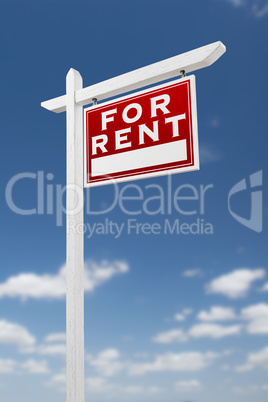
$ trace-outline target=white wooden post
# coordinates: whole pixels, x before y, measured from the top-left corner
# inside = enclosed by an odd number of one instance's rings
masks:
[[[77,226],[83,224],[83,117],[83,107],[75,103],[75,91],[81,89],[83,86],[81,75],[75,69],[70,69],[66,78],[66,92],[67,102],[66,106],[67,138],[67,165],[66,218],[67,231],[66,235],[67,239],[66,247],[66,402],[84,402],[84,271],[84,234],[74,229],[69,232],[70,222],[72,227],[77,228]]]

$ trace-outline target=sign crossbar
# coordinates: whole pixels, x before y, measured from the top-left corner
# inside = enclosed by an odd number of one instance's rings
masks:
[[[91,103],[94,98],[100,101],[115,96],[159,82],[179,76],[182,69],[187,73],[212,65],[215,62],[225,53],[227,47],[219,41],[193,50],[144,67],[127,73],[76,91],[75,98],[76,103],[83,106]],[[56,113],[64,112],[66,109],[67,99],[66,95],[64,95],[41,103],[41,106]]]

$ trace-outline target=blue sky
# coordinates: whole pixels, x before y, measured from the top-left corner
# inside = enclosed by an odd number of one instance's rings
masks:
[[[195,188],[198,200],[181,201],[180,209],[193,214],[185,214],[173,207],[171,214],[151,213],[158,209],[157,201],[148,203],[151,214],[146,213],[144,203],[137,201],[125,202],[124,212],[117,201],[112,211],[95,215],[86,213],[85,254],[85,300],[86,400],[107,401],[214,402],[266,401],[268,389],[268,300],[266,168],[267,126],[267,32],[268,2],[259,0],[219,0],[67,1],[27,2],[0,1],[1,91],[1,189],[0,354],[0,399],[9,402],[64,401],[65,336],[65,223],[58,227],[54,201],[54,213],[24,215],[14,212],[5,195],[7,186],[15,175],[24,174],[23,178],[13,186],[12,203],[23,210],[37,208],[37,182],[44,178],[44,195],[65,184],[65,113],[55,114],[41,108],[40,102],[65,94],[65,77],[70,67],[78,70],[87,86],[219,40],[226,44],[227,52],[212,66],[196,72],[198,123],[201,163],[199,171],[172,176],[172,194],[183,184],[183,195]],[[253,204],[254,211],[262,217],[262,231],[255,220],[251,229],[238,222],[228,210],[228,194],[235,184],[245,179],[248,190],[233,195],[230,206],[233,212],[249,221],[251,208],[250,176],[257,172],[259,180],[258,192],[263,191],[263,209],[259,201]],[[103,211],[114,202],[113,186],[103,186],[86,192],[92,210]],[[142,190],[145,201],[155,195],[149,185],[161,186],[167,203],[167,177],[131,182]],[[126,233],[130,218],[139,223],[158,223],[162,229],[160,234]],[[209,225],[211,234],[176,233],[164,228],[177,222],[189,225]],[[125,224],[121,235],[89,233],[89,226],[105,224],[105,219],[117,224]],[[204,210],[200,209],[200,186],[210,186],[205,195]],[[122,191],[127,184],[121,183],[118,188]],[[128,189],[135,195],[136,188]]]

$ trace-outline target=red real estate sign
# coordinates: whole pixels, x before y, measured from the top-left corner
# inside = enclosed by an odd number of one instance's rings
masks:
[[[85,129],[85,187],[101,185],[150,177],[195,170],[199,169],[195,79],[194,75],[162,85],[108,102],[85,109],[84,125]]]

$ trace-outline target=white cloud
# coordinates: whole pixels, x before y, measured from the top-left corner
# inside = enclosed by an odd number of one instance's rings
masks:
[[[185,342],[191,338],[198,338],[205,337],[215,339],[219,339],[228,336],[237,335],[241,333],[242,325],[225,326],[213,323],[199,323],[191,327],[187,332],[179,328],[172,329],[168,331],[162,332],[156,335],[151,340],[156,343],[167,344],[175,342]],[[234,311],[231,309],[217,306],[213,306],[209,312],[203,311],[198,314],[198,318],[203,321],[230,320],[236,318]]]
[[[62,373],[54,375],[51,379],[52,382],[58,384],[65,384],[66,380],[66,376],[65,373]]]
[[[255,385],[248,385],[250,386],[238,387],[234,387],[232,390],[234,393],[242,395],[247,395],[251,393],[254,393],[259,390],[259,387]]]
[[[151,361],[143,361],[139,362],[130,360],[122,360],[121,355],[117,349],[106,349],[98,354],[96,357],[90,355],[85,358],[88,364],[94,368],[98,374],[98,381],[108,383],[102,378],[113,376],[122,372],[123,370],[131,376],[139,376],[151,372],[179,371],[192,372],[201,370],[212,364],[215,360],[224,354],[210,352],[204,353],[197,352],[173,353],[169,353],[158,355]],[[151,393],[156,392],[156,390],[151,389]]]
[[[121,388],[121,392],[128,394],[139,395],[137,394],[144,395],[154,395],[158,394],[163,391],[162,390],[161,388],[155,386],[147,387],[137,385],[124,387]]]
[[[236,7],[241,6],[246,4],[246,1],[244,0],[228,0],[230,3]]]
[[[248,354],[247,360],[245,364],[241,366],[236,366],[236,371],[239,372],[250,371],[256,368],[260,368],[268,370],[268,347],[265,347],[265,348],[257,352],[253,352]]]
[[[208,145],[200,145],[199,153],[200,155],[200,163],[203,164],[213,163],[219,161],[221,158],[222,160],[222,155],[214,148],[212,146],[207,144]]]
[[[104,283],[116,275],[121,274],[127,273],[129,271],[129,267],[127,263],[123,261],[113,261],[115,262],[102,261],[101,265],[94,262],[88,263],[85,268],[85,291],[89,291],[92,292],[98,286]]]
[[[0,298],[7,297],[13,298],[18,297],[24,300],[29,298],[40,299],[60,299],[64,298],[66,291],[66,285],[65,281],[66,273],[66,268],[64,265],[58,272],[57,274],[47,274],[39,275],[35,273],[23,273],[10,277],[4,282],[0,284]],[[92,292],[98,287],[116,275],[123,274],[129,271],[129,267],[127,263],[122,261],[113,261],[115,262],[102,261],[100,264],[90,261],[85,264],[84,281],[84,285],[85,291]]]
[[[64,333],[51,333],[53,334],[48,334],[45,338],[45,342],[64,342],[66,339],[66,334]]]
[[[174,320],[177,321],[185,321],[186,317],[191,314],[193,310],[191,309],[182,309],[184,310],[180,313],[175,314],[174,316]]]
[[[230,365],[226,364],[224,365],[222,365],[221,368],[223,371],[229,371],[231,369]]]
[[[235,7],[242,7],[250,11],[255,17],[259,18],[263,17],[268,14],[268,4],[266,0],[226,0]]]
[[[9,322],[5,320],[0,320],[0,343],[9,344],[14,344],[18,346],[29,346],[34,344],[35,342],[35,337],[31,334],[29,332],[26,328],[18,324]]]
[[[259,318],[266,317],[268,316],[268,304],[264,303],[258,303],[260,304],[253,305],[248,307],[241,310],[241,314],[242,318],[250,320]]]
[[[60,356],[64,356],[65,354],[65,348],[66,350],[65,344],[42,344],[40,345],[25,347],[20,348],[20,353],[27,354],[35,354],[44,355],[55,356],[59,355]]]
[[[189,315],[192,314],[193,310],[194,309],[188,308],[184,309],[183,309],[182,313],[185,315]]]
[[[197,380],[188,380],[184,381],[179,381],[175,383],[175,391],[179,393],[190,392],[200,389],[201,385],[201,383]]]
[[[264,278],[265,274],[265,269],[239,269],[234,271],[227,274],[221,276],[213,280],[207,285],[206,289],[207,293],[221,294],[233,299],[244,297],[246,296],[253,282],[260,279]]]
[[[17,365],[17,364],[14,360],[10,359],[0,359],[0,372],[1,374],[6,373],[12,373],[14,372]]]
[[[268,304],[262,303],[259,304],[250,306],[241,310],[241,318],[249,321],[249,323],[246,328],[247,332],[251,334],[268,334]]]
[[[114,349],[110,348],[112,349],[107,349],[101,352],[94,359],[91,355],[87,356],[87,360],[91,366],[92,366],[96,369],[98,373],[104,376],[113,376],[117,374],[121,371],[122,371],[125,366],[125,363],[120,361],[120,354],[118,350]]]
[[[268,291],[268,282],[263,285],[263,286],[260,290],[260,291],[264,292]]]
[[[91,377],[86,379],[85,383],[87,390],[91,392],[92,393],[108,393],[113,390],[117,388],[117,385],[115,384],[108,383],[106,379],[99,377]]]
[[[137,352],[139,353],[135,353],[134,357],[138,359],[147,359],[149,357],[149,353],[145,352]]]
[[[195,277],[199,277],[203,276],[203,271],[201,269],[197,268],[193,269],[189,269],[182,272],[182,276],[185,277],[191,278]]]
[[[143,375],[150,372],[180,371],[190,372],[194,371],[198,371],[203,369],[212,364],[220,355],[215,353],[209,352],[205,353],[195,352],[186,352],[177,354],[173,353],[168,353],[156,356],[155,360],[151,362],[131,364],[128,368],[129,375]]]
[[[189,331],[188,335],[194,338],[208,337],[213,339],[217,339],[228,336],[240,334],[241,330],[241,325],[226,326],[210,323],[201,323],[203,324],[198,324],[193,326]]]
[[[261,385],[250,385],[242,387],[234,387],[232,391],[238,394],[243,394],[248,395],[249,393],[253,393],[267,391],[268,389],[268,385],[265,384]]]
[[[173,342],[185,342],[188,338],[184,331],[180,329],[176,329],[172,330],[164,332],[158,334],[154,337],[152,339],[153,342],[158,343],[167,344]]]
[[[125,392],[129,394],[140,394],[144,393],[144,387],[140,386],[127,386],[129,387],[125,387]]]
[[[49,368],[48,367],[47,361],[39,361],[31,359],[30,359],[23,363],[22,363],[20,367],[28,372],[32,374],[46,374],[50,372]]]
[[[201,311],[197,316],[198,319],[202,321],[223,321],[232,320],[236,318],[236,315],[233,309],[219,306],[212,306],[209,311]]]
[[[15,298],[16,297],[20,297],[23,301],[30,297],[35,299],[48,298],[62,298],[65,294],[65,267],[62,267],[56,275],[52,275],[48,274],[40,275],[33,273],[22,273],[16,276],[13,276],[7,279],[6,282],[0,284],[0,298],[7,297]]]
[[[49,370],[47,362],[43,360],[44,361],[39,361],[32,359],[30,359],[24,362],[20,362],[10,359],[0,359],[0,374],[16,373],[23,374],[27,373],[32,374],[48,374],[50,370]]]
[[[90,377],[85,380],[87,390],[91,393],[105,394],[109,394],[111,397],[111,394],[116,395],[123,395],[121,394],[130,395],[155,395],[163,391],[161,388],[154,386],[150,386],[146,387],[139,385],[130,385],[124,386],[114,383],[108,382],[106,378],[98,377]]]
[[[181,313],[178,313],[174,315],[174,320],[177,321],[184,321],[185,319],[185,315]]]
[[[63,373],[53,375],[50,380],[43,384],[49,387],[56,387],[59,392],[65,393],[66,391],[66,386],[65,388],[66,380],[65,372],[61,372]]]
[[[149,395],[153,395],[161,393],[163,390],[160,388],[156,386],[151,386],[149,387],[148,387],[146,391]]]
[[[260,7],[256,4],[255,3],[252,7],[252,10],[255,16],[259,18],[263,17],[267,15],[268,15],[268,5],[266,2],[266,4],[261,7]]]

